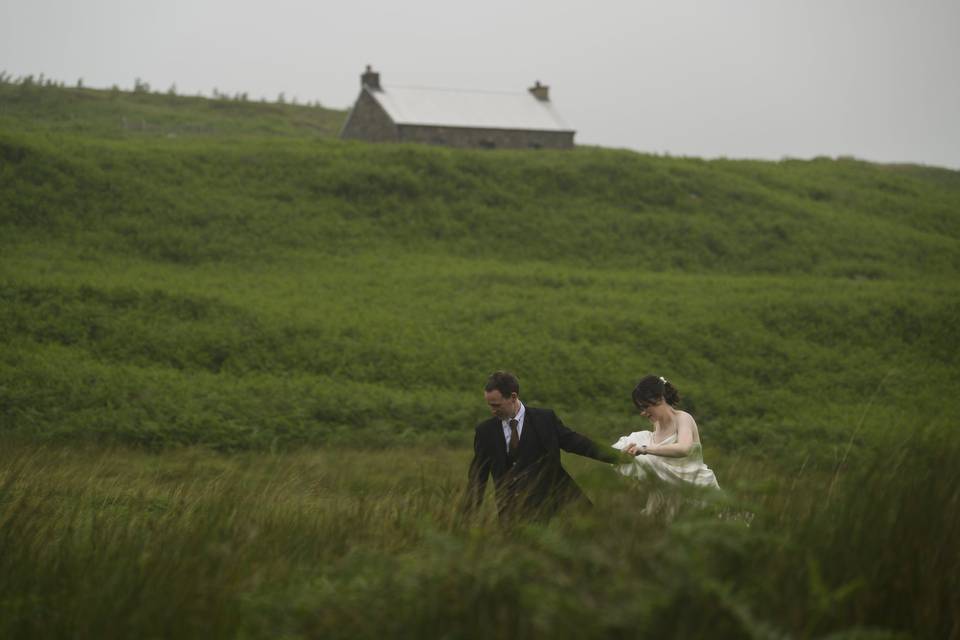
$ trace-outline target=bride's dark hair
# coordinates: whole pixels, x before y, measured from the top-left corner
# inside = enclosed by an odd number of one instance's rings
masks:
[[[645,405],[655,404],[662,399],[668,404],[676,408],[680,401],[680,395],[678,390],[667,380],[662,376],[649,375],[640,380],[633,391],[632,396],[632,400],[637,407],[643,409]]]

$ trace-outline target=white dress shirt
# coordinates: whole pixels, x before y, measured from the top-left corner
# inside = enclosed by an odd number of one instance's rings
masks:
[[[518,435],[522,440],[522,432],[524,424],[525,408],[521,401],[519,410],[513,419],[517,419],[518,423],[517,429]],[[510,419],[505,419],[501,421],[506,443],[507,450],[508,454],[510,450],[511,430],[509,423]]]

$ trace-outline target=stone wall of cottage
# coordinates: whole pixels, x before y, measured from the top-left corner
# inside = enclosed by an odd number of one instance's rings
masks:
[[[350,113],[341,133],[341,138],[367,141],[372,142],[398,142],[398,134],[397,127],[379,103],[370,94],[366,88],[362,92]]]
[[[573,147],[574,132],[471,128],[416,125],[396,125],[367,88],[362,91],[350,113],[341,133],[341,138],[375,142],[412,142],[463,148],[568,149]]]
[[[397,139],[401,142],[413,142],[464,148],[526,148],[569,149],[573,147],[574,132],[541,131],[527,130],[511,130],[411,125],[399,125]]]

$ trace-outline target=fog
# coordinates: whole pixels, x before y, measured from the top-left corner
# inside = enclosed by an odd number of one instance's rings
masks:
[[[704,0],[563,2],[459,2],[448,0],[317,2],[226,0],[178,0],[164,3],[135,0],[0,0],[0,68],[16,76],[41,74],[73,85],[81,77],[86,86],[131,88],[138,77],[163,92],[174,84],[178,93],[245,92],[253,99],[278,97],[347,109],[359,91],[359,75],[367,63],[380,72],[383,85],[522,91],[537,80],[549,85],[554,106],[577,132],[576,142],[683,156],[781,159],[847,155],[879,162],[910,162],[960,168],[960,84],[956,67],[960,57],[960,2],[942,0]]]

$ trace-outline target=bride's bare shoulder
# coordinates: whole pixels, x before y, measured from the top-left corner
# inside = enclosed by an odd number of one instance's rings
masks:
[[[696,421],[692,415],[684,411],[678,411],[680,419],[678,427],[682,425],[690,429],[694,436],[695,441],[698,437],[698,427]]]

